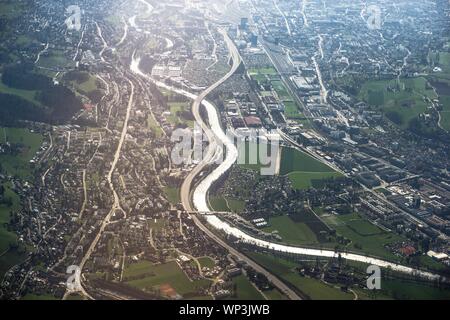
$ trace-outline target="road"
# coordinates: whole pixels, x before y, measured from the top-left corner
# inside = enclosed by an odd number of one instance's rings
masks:
[[[121,154],[122,149],[128,129],[128,123],[134,99],[134,91],[135,87],[132,81],[128,80],[130,84],[131,91],[130,95],[123,127],[121,135],[114,157],[110,170],[107,177],[108,182],[113,193],[114,198],[114,202],[111,209],[108,214],[103,221],[99,231],[88,249],[81,262],[79,266],[82,271],[84,266],[90,257],[96,246],[102,234],[106,227],[109,223],[112,216],[118,209],[123,211],[120,206],[119,197],[113,186],[112,177],[115,170]]]
[[[231,52],[233,60],[233,65],[230,71],[221,79],[207,89],[195,99],[192,107],[192,111],[197,122],[204,130],[210,143],[207,154],[203,159],[190,173],[185,179],[181,188],[181,201],[185,210],[189,212],[195,211],[191,202],[190,195],[194,179],[202,172],[204,168],[210,164],[216,152],[216,137],[210,128],[206,125],[201,116],[199,111],[200,107],[206,96],[223,83],[235,73],[241,63],[241,59],[238,51],[234,44],[224,30],[219,31],[224,37]],[[217,243],[229,251],[233,255],[244,261],[250,266],[258,272],[265,275],[279,290],[292,300],[300,300],[301,298],[291,289],[276,277],[243,254],[238,251],[225,242],[203,224],[203,223],[196,215],[192,215],[193,220],[198,227]]]

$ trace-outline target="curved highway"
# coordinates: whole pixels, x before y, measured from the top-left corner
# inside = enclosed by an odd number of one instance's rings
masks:
[[[237,151],[235,146],[227,137],[221,127],[217,111],[213,105],[204,99],[214,90],[234,74],[241,63],[239,52],[232,41],[225,32],[220,30],[226,41],[233,58],[233,67],[223,78],[203,92],[198,96],[181,89],[171,87],[161,82],[156,81],[142,73],[138,68],[139,60],[133,58],[131,70],[149,79],[157,85],[194,99],[192,110],[196,120],[206,134],[210,143],[206,154],[203,159],[186,178],[181,189],[181,200],[185,210],[189,212],[197,211],[207,213],[212,211],[208,206],[207,196],[209,188],[233,165],[237,158]],[[258,239],[223,221],[214,215],[205,215],[206,222],[215,228],[238,238],[243,242],[277,251],[297,254],[332,258],[337,256],[336,251],[296,247],[280,244]],[[298,295],[272,274],[226,243],[203,224],[197,216],[193,215],[192,217],[197,226],[210,237],[234,255],[245,261],[256,270],[266,275],[270,281],[291,299],[301,299]],[[340,253],[342,258],[350,260],[392,269],[392,270],[416,275],[430,279],[438,279],[439,275],[434,274],[372,257],[351,253]],[[213,163],[217,153],[222,151],[217,148],[217,140],[227,147],[226,160],[204,179],[200,183],[193,191],[191,204],[191,194],[194,180],[205,168]],[[200,107],[202,103],[206,109],[210,126],[205,124],[200,115]]]

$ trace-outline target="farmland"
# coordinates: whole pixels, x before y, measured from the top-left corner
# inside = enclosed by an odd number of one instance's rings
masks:
[[[243,300],[264,300],[263,296],[261,294],[253,285],[244,275],[240,275],[234,278],[233,279],[233,285],[235,289],[235,297],[230,298],[232,299]]]
[[[302,152],[291,148],[282,148],[282,154],[280,172],[281,175],[288,175],[295,189],[306,189],[312,187],[320,187],[321,182],[325,179],[336,178],[341,177],[341,174],[337,173],[333,169]]]
[[[435,93],[428,83],[426,79],[422,77],[403,79],[398,82],[395,80],[377,80],[364,83],[359,93],[359,98],[367,103],[371,106],[379,108],[389,119],[402,128],[407,128],[411,120],[415,119],[421,114],[427,111],[428,103],[423,99],[427,98],[432,99],[438,98]]]
[[[382,230],[368,221],[359,216],[356,212],[351,214],[341,215],[322,215],[322,219],[331,227],[336,230],[338,234],[352,241],[351,242],[352,250],[360,251],[367,254],[376,256],[390,260],[398,261],[400,258],[392,253],[384,247],[387,244],[393,243],[405,240],[404,238],[393,233]]]
[[[191,298],[199,296],[205,296],[204,292],[210,286],[210,281],[206,280],[197,280],[191,281],[181,269],[175,261],[162,264],[152,264],[146,261],[126,266],[124,273],[124,281],[131,286],[142,290],[151,291],[156,291],[160,290],[162,286],[171,288],[181,295],[186,298]]]
[[[248,253],[249,256],[262,266],[293,286],[305,296],[314,300],[318,299],[321,300],[350,300],[354,298],[353,294],[348,293],[341,291],[341,290],[326,284],[317,279],[300,276],[295,269],[297,266],[295,263],[279,258],[272,256],[259,253]]]

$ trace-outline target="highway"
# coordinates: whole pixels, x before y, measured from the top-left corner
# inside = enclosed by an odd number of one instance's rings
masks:
[[[203,120],[200,114],[200,105],[207,103],[210,109],[215,107],[204,100],[211,92],[223,83],[234,74],[242,62],[238,51],[233,42],[223,30],[219,30],[226,40],[228,47],[232,55],[233,65],[231,69],[224,77],[201,93],[194,101],[192,111],[197,122],[205,132],[210,142],[206,156],[203,159],[190,173],[183,182],[181,189],[181,201],[185,210],[189,212],[195,211],[192,206],[190,197],[192,185],[194,180],[203,170],[207,166],[212,162],[216,153],[216,136]],[[292,300],[300,300],[301,298],[290,288],[271,273],[260,266],[252,260],[229,245],[204,225],[202,221],[195,215],[191,215],[192,219],[198,227],[217,243],[228,250],[231,254],[246,262],[250,266],[258,272],[265,275],[279,290]],[[210,211],[206,204],[206,197],[202,197],[203,191],[197,198],[206,206],[205,213]],[[217,218],[214,216],[206,216],[207,220]],[[227,158],[229,158],[230,151],[231,150],[227,150]],[[234,157],[231,164],[235,162]],[[214,111],[217,117],[217,112]]]

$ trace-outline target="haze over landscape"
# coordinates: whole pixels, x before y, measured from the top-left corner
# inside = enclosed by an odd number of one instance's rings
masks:
[[[0,0],[0,300],[450,300],[450,2],[446,0],[351,1],[347,0],[94,0]]]

